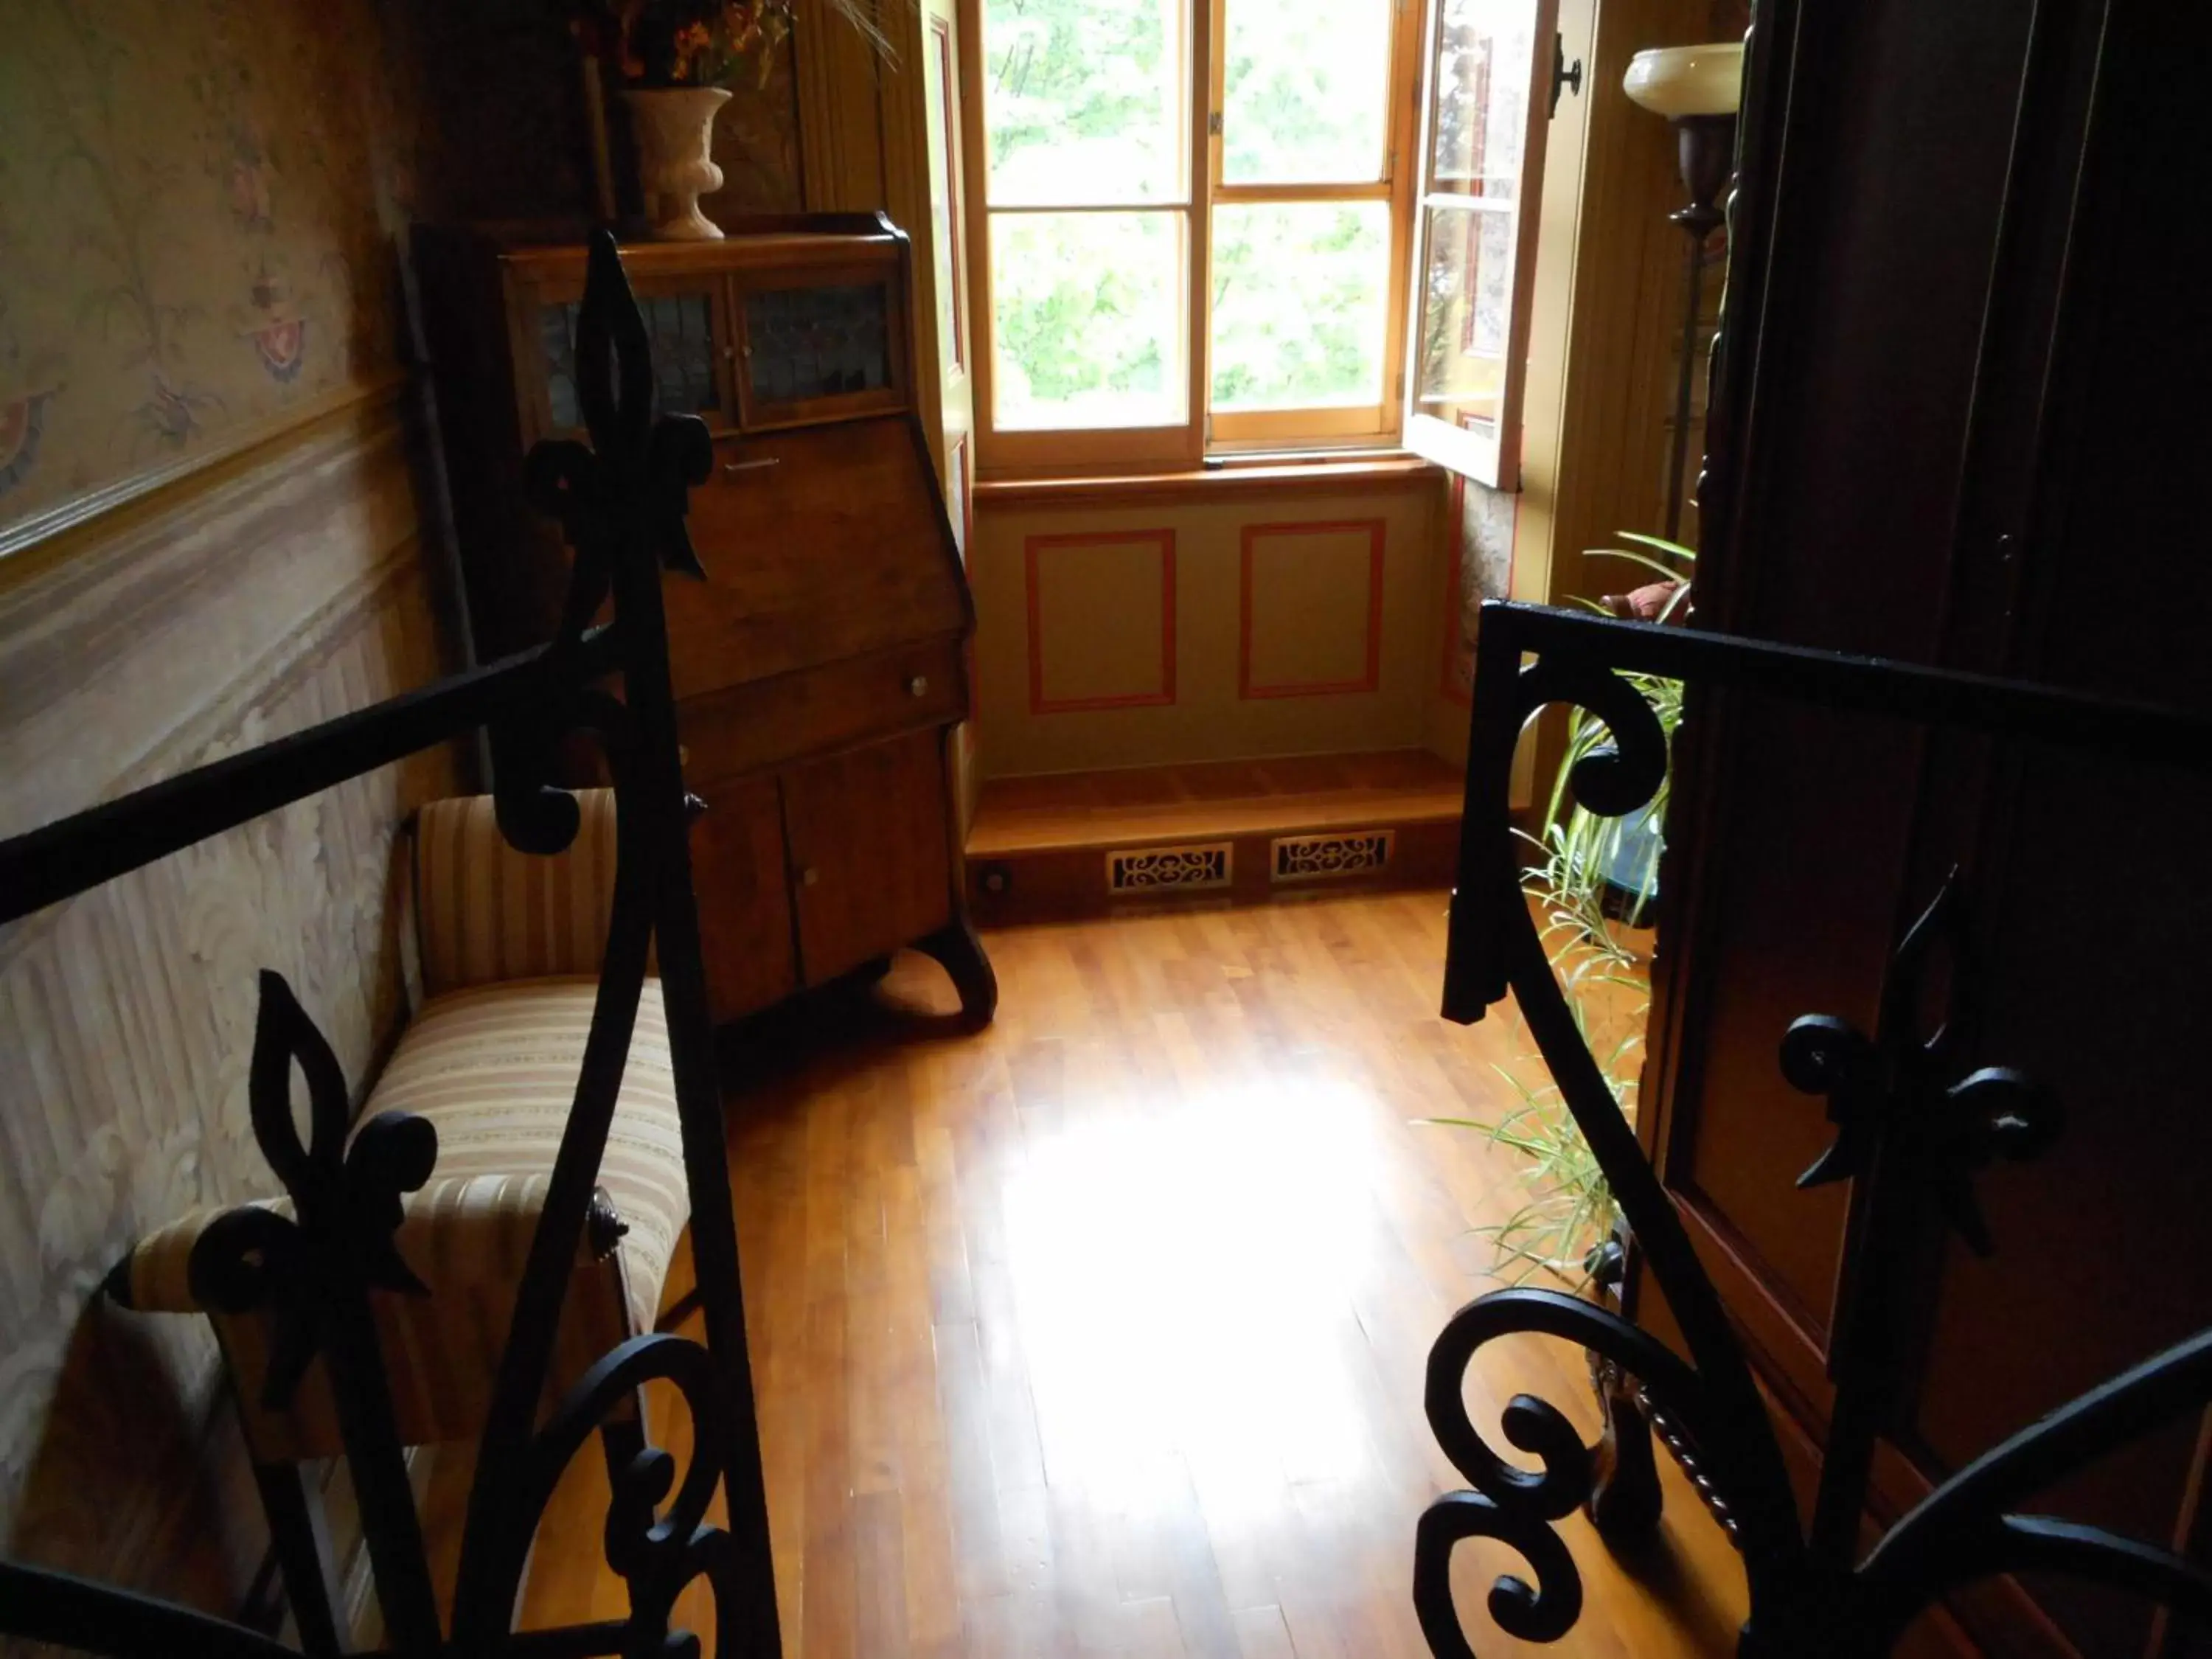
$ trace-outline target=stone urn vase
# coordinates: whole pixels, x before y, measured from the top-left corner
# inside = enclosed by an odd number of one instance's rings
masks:
[[[622,94],[629,108],[640,171],[640,181],[651,234],[660,240],[719,240],[725,234],[699,210],[698,198],[720,187],[725,175],[711,158],[712,127],[718,112],[732,95],[726,89],[711,87],[626,89]]]

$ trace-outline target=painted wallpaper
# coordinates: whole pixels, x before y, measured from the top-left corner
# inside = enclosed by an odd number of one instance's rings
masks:
[[[451,664],[434,560],[426,556],[409,400],[385,389],[335,422],[301,423],[333,392],[386,380],[404,356],[398,263],[421,142],[405,0],[0,0],[0,537],[32,532],[47,512],[254,433],[274,447],[239,473],[164,484],[137,511],[70,532],[68,556],[0,558],[0,827],[11,834],[168,774],[429,680]],[[179,1210],[273,1191],[246,1127],[244,1091],[258,966],[291,975],[358,1080],[400,1012],[392,837],[413,801],[453,787],[453,766],[434,754],[308,800],[0,931],[0,1551],[143,1584],[228,1612],[266,1545],[204,1324],[117,1311],[95,1290],[136,1236]]]
[[[374,0],[0,0],[0,527],[183,456],[353,380],[377,376],[396,360],[396,252],[413,189],[407,88]]]
[[[797,212],[804,206],[795,69],[791,40],[776,44],[757,78],[742,74],[732,87],[732,96],[715,124],[712,157],[725,173],[723,187],[702,200],[708,217],[748,212]]]

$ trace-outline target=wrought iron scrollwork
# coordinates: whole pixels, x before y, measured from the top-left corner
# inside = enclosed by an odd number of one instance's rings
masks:
[[[1687,1423],[1701,1422],[1708,1411],[1702,1382],[1680,1357],[1616,1314],[1580,1298],[1540,1289],[1516,1288],[1492,1293],[1459,1310],[1431,1349],[1425,1408],[1438,1444],[1475,1490],[1449,1494],[1431,1504],[1417,1532],[1414,1583],[1416,1612],[1432,1650],[1448,1659],[1472,1659],[1451,1600],[1448,1565],[1452,1547],[1471,1536],[1498,1538],[1515,1548],[1538,1572],[1538,1587],[1510,1575],[1496,1581],[1487,1601],[1491,1615],[1502,1629],[1525,1640],[1551,1642],[1564,1635],[1579,1618],[1583,1592],[1579,1575],[1553,1525],[1586,1504],[1592,1495],[1597,1448],[1586,1445],[1559,1409],[1530,1395],[1515,1395],[1504,1410],[1499,1428],[1507,1444],[1536,1457],[1541,1468],[1533,1470],[1501,1456],[1474,1428],[1467,1408],[1463,1382],[1478,1350],[1507,1334],[1536,1334],[1575,1341],[1667,1400]]]
[[[1783,1038],[1779,1061],[1784,1079],[1801,1092],[1826,1097],[1838,1139],[1797,1181],[1804,1188],[1870,1175],[1886,1132],[1908,1135],[1911,1157],[1930,1183],[1944,1219],[1978,1255],[1989,1256],[1995,1247],[1973,1194],[1972,1177],[1998,1160],[2031,1162],[2054,1145],[2063,1126],[2063,1111],[2047,1091],[2015,1068],[1989,1065],[1951,1082],[1961,1046],[1960,1021],[1948,1018],[1925,1039],[1915,1030],[1937,946],[1955,941],[1965,908],[1960,875],[1954,869],[1898,945],[1885,980],[1877,1036],[1870,1040],[1838,1016],[1806,1015],[1793,1022]]]
[[[281,975],[264,971],[249,1081],[250,1116],[259,1149],[293,1202],[293,1216],[257,1206],[229,1211],[206,1227],[195,1244],[188,1269],[194,1294],[204,1304],[234,1314],[267,1311],[276,1329],[262,1395],[265,1409],[288,1409],[310,1361],[326,1346],[326,1325],[349,1295],[369,1287],[420,1297],[428,1292],[400,1255],[392,1239],[403,1217],[403,1196],[427,1182],[437,1153],[435,1128],[422,1118],[384,1113],[364,1124],[349,1148],[348,1091],[335,1055]],[[302,1146],[291,1110],[290,1075],[295,1062],[307,1084],[311,1139]]]
[[[690,1414],[693,1429],[691,1455],[679,1482],[675,1458],[663,1449],[640,1443],[611,1472],[611,1494],[605,1526],[606,1559],[629,1589],[631,1611],[625,1651],[677,1659],[698,1652],[696,1637],[669,1628],[677,1598],[692,1581],[705,1577],[715,1593],[718,1651],[738,1640],[737,1617],[744,1590],[734,1577],[732,1535],[706,1522],[734,1430],[716,1387],[711,1357],[700,1345],[675,1336],[649,1334],[635,1338],[604,1356],[577,1383],[532,1443],[514,1492],[524,1526],[517,1528],[525,1547],[568,1465],[610,1419],[633,1405],[645,1383],[661,1380],[675,1385]]]
[[[1893,1643],[1911,1619],[1954,1587],[2000,1573],[2021,1571],[2061,1573],[2107,1584],[2166,1604],[2177,1612],[2212,1626],[2212,1573],[2167,1549],[2052,1517],[2013,1513],[2014,1507],[2108,1453],[2212,1402],[2212,1330],[2206,1331],[2110,1381],[1999,1445],[1950,1478],[1893,1528],[1867,1558],[1856,1576],[1878,1651]]]
[[[187,1269],[194,1292],[204,1305],[234,1314],[266,1313],[274,1330],[260,1400],[267,1410],[288,1410],[312,1361],[324,1357],[342,1439],[352,1464],[380,1598],[388,1624],[407,1641],[436,1640],[438,1619],[369,1298],[372,1289],[420,1297],[429,1293],[396,1249],[404,1194],[425,1185],[435,1164],[437,1135],[428,1121],[397,1112],[380,1114],[349,1138],[349,1092],[336,1054],[280,975],[264,970],[248,1084],[250,1116],[259,1150],[292,1200],[292,1216],[255,1206],[229,1211],[212,1222],[196,1240]],[[310,1133],[303,1144],[293,1115],[292,1079],[295,1066],[306,1085]]]
[[[1504,1409],[1504,1443],[1538,1460],[1532,1468],[1502,1457],[1474,1429],[1465,1405],[1465,1372],[1478,1349],[1507,1334],[1534,1334],[1582,1343],[1613,1408],[1632,1391],[1697,1462],[1697,1478],[1744,1557],[1752,1608],[1737,1650],[1743,1656],[1869,1655],[1888,1651],[1911,1619],[1956,1585],[1993,1573],[2030,1571],[2071,1573],[2159,1599],[2182,1613],[2212,1618],[2212,1574],[2164,1548],[2014,1507],[2122,1443],[2212,1403],[2212,1331],[2176,1346],[2032,1426],[1947,1480],[1864,1559],[1857,1559],[1874,1439],[1897,1403],[1905,1240],[1930,1217],[1984,1253],[1994,1245],[1974,1196],[1974,1180],[1995,1163],[2040,1157],[2061,1132],[2057,1103],[2014,1068],[1966,1065],[1972,1012],[1956,1006],[1929,1035],[1919,1029],[1939,955],[1948,952],[1955,1006],[1965,895],[1954,872],[1893,952],[1873,1038],[1833,1015],[1801,1018],[1782,1036],[1778,1060],[1788,1082],[1826,1101],[1837,1137],[1799,1184],[1854,1183],[1845,1289],[1833,1327],[1837,1389],[1812,1527],[1801,1522],[1766,1409],[1717,1294],[1567,1006],[1520,887],[1508,835],[1512,751],[1526,717],[1547,702],[1572,702],[1603,719],[1614,741],[1570,775],[1577,803],[1604,817],[1637,811],[1656,792],[1667,759],[1655,716],[1619,671],[1759,690],[1804,702],[2059,743],[2123,746],[2150,763],[2212,764],[2212,723],[2171,711],[2113,706],[2041,688],[1496,602],[1481,615],[1458,890],[1454,896],[1443,1011],[1464,1023],[1511,994],[1683,1335],[1686,1359],[1609,1310],[1551,1291],[1494,1291],[1455,1314],[1431,1352],[1426,1408],[1436,1438],[1471,1486],[1431,1504],[1415,1534],[1413,1598],[1425,1636],[1439,1659],[1471,1659],[1448,1578],[1453,1546],[1473,1536],[1502,1540],[1528,1561],[1536,1582],[1502,1576],[1486,1598],[1492,1620],[1522,1640],[1560,1640],[1580,1616],[1581,1579],[1553,1525],[1590,1498],[1604,1445],[1584,1446],[1561,1413],[1525,1395]]]

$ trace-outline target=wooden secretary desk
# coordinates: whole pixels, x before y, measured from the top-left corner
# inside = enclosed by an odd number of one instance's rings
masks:
[[[723,1021],[860,969],[912,945],[945,963],[971,1022],[990,1018],[996,981],[967,917],[948,739],[969,708],[964,647],[974,617],[956,543],[915,412],[908,240],[879,216],[820,215],[748,219],[720,243],[639,243],[621,251],[649,328],[659,408],[698,414],[713,432],[716,471],[690,497],[689,524],[708,580],[666,579],[668,628],[687,781],[709,808],[694,834],[696,874],[714,1013]],[[523,494],[523,458],[536,441],[580,430],[573,338],[586,265],[581,235],[507,225],[418,228],[414,240],[476,650],[489,661],[549,636],[566,587],[567,556],[556,529],[530,511]]]

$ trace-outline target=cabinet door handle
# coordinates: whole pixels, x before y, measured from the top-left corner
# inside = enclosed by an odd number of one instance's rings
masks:
[[[918,674],[912,677],[908,683],[907,689],[910,696],[918,699],[926,696],[929,689],[929,681],[927,676]]]
[[[766,470],[780,465],[781,457],[766,457],[725,463],[721,469],[725,477],[733,477],[745,472]]]

